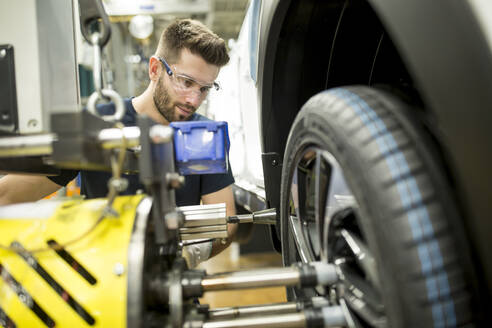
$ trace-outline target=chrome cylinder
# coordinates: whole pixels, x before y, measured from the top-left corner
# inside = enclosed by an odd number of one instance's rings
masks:
[[[277,209],[273,208],[272,209],[268,209],[261,211],[254,212],[253,219],[253,223],[258,224],[264,224],[275,225],[276,223],[276,210]]]
[[[307,322],[304,313],[292,313],[290,314],[285,314],[268,316],[258,317],[254,317],[239,319],[235,319],[216,321],[204,322],[201,328],[240,328],[238,327],[247,328],[296,328],[307,327]]]
[[[285,267],[283,268],[274,268],[255,270],[217,274],[204,277],[201,283],[204,292],[210,291],[229,290],[266,287],[283,286],[291,286],[298,285],[300,282],[301,275],[298,269],[294,267]]]
[[[319,296],[311,298],[309,301],[303,302],[296,302],[274,303],[268,304],[237,307],[226,307],[210,309],[208,315],[210,319],[219,319],[234,318],[257,315],[267,315],[291,313],[299,312],[307,307],[318,308],[330,307],[329,301],[326,298]]]
[[[286,303],[277,303],[261,305],[250,306],[236,307],[229,307],[217,308],[209,310],[209,319],[216,319],[235,318],[254,315],[269,315],[278,314],[293,313],[298,312],[298,304],[295,302],[288,302]]]
[[[253,212],[254,213],[244,214],[229,217],[229,223],[248,223],[261,224],[276,225],[276,208],[271,208],[273,209],[269,209]]]
[[[300,311],[298,304],[292,303],[279,304],[270,304],[272,305],[244,307],[249,311],[250,309],[256,311],[242,318],[231,318],[216,316],[210,316],[211,321],[205,322],[202,327],[214,328],[239,327],[337,327],[347,327],[347,322],[344,312],[340,306],[327,306],[317,307],[311,304],[312,307]],[[230,316],[228,312],[218,308],[216,313],[221,313]],[[276,313],[268,312],[262,312],[263,310],[276,311]],[[293,313],[281,313],[281,311],[290,311]]]

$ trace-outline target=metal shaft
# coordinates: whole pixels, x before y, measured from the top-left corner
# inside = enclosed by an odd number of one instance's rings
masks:
[[[101,144],[101,147],[105,149],[120,148],[123,143],[123,136],[125,139],[125,143],[127,147],[134,147],[140,145],[140,131],[139,127],[125,127],[121,129],[117,128],[110,128],[101,130],[98,135],[98,139]]]
[[[276,303],[257,305],[230,307],[215,308],[209,310],[208,315],[210,319],[220,319],[244,317],[251,316],[281,314],[299,312],[307,308],[320,308],[329,307],[330,305],[329,301],[326,298],[318,296],[305,301],[299,302],[292,302]]]
[[[279,303],[260,305],[251,306],[235,307],[229,307],[217,308],[209,310],[209,318],[213,319],[238,318],[239,317],[255,315],[269,315],[278,314],[293,313],[298,312],[298,304],[295,302],[288,302],[286,303]]]
[[[55,139],[55,134],[39,134],[37,135],[19,136],[0,138],[0,157],[10,157],[33,156],[43,156],[52,154],[52,143]]]
[[[47,156],[51,155],[53,151],[52,147],[52,143],[56,140],[57,136],[51,133],[42,134],[10,137],[0,139],[0,157],[31,156]],[[100,131],[97,138],[103,149],[120,148],[123,142],[121,138],[125,137],[126,145],[128,147],[138,146],[140,143],[139,139],[140,135],[140,131],[138,127],[125,127],[122,129],[114,128],[104,129]]]
[[[307,327],[307,322],[304,313],[292,313],[288,314],[285,314],[268,316],[226,320],[205,322],[203,323],[202,328],[237,328],[241,327],[246,328],[290,328]]]
[[[266,287],[283,286],[291,286],[299,284],[301,276],[299,270],[294,267],[287,267],[283,268],[275,268],[226,273],[207,276],[203,278],[201,284],[204,292],[208,291],[229,290]]]
[[[287,303],[283,304],[272,304],[272,310],[278,313],[271,315],[264,315],[267,313],[262,312],[261,306],[247,307],[258,311],[255,313],[251,313],[247,316],[243,318],[232,318],[228,319],[217,317],[211,317],[212,321],[204,322],[202,326],[204,328],[259,327],[326,327],[343,327],[347,326],[347,321],[344,312],[340,306],[324,306],[319,308],[313,303],[311,308],[307,308],[303,310],[299,310],[296,304]],[[294,311],[294,313],[281,313],[277,311]],[[265,310],[269,307],[265,305]],[[297,308],[293,309],[294,305]]]
[[[246,223],[263,224],[276,225],[276,208],[271,208],[273,209],[268,209],[247,214],[238,215],[229,217],[228,220],[229,223]]]
[[[251,288],[273,287],[278,286],[296,286],[303,287],[325,286],[335,283],[338,279],[335,266],[332,264],[317,262],[313,262],[309,264],[297,264],[290,267],[267,268],[263,269],[251,270],[205,275],[204,271],[189,270],[184,272],[183,276],[192,275],[193,279],[187,278],[182,280],[182,288],[186,297],[200,297],[206,292],[212,291],[233,290]],[[151,289],[162,295],[157,297],[165,303],[169,301],[166,290],[169,286],[165,282],[159,281]],[[163,290],[162,294],[158,290]]]

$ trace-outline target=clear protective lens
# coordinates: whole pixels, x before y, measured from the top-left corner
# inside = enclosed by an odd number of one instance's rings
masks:
[[[203,97],[207,95],[210,90],[218,90],[218,84],[214,83],[210,85],[202,84],[187,76],[176,73],[174,73],[171,77],[172,82],[175,89],[178,93],[184,94],[188,94],[193,93],[199,96]]]

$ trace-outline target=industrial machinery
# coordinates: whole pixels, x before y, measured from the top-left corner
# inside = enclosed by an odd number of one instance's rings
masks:
[[[79,0],[82,33],[94,49],[94,77],[96,92],[89,98],[88,111],[79,111],[74,100],[64,111],[52,111],[53,104],[45,101],[40,114],[46,124],[35,134],[27,133],[12,123],[17,112],[16,93],[20,88],[15,79],[17,43],[1,45],[0,67],[6,74],[1,76],[1,91],[9,96],[3,100],[1,111],[6,113],[4,135],[0,140],[1,172],[27,172],[37,174],[57,174],[60,168],[68,168],[111,171],[107,198],[88,200],[79,199],[46,201],[0,207],[0,325],[6,327],[208,327],[333,327],[353,325],[344,304],[333,305],[325,297],[311,297],[287,303],[211,310],[204,304],[196,304],[196,298],[210,291],[276,286],[327,288],[337,283],[339,274],[336,266],[321,261],[284,267],[209,275],[202,271],[189,269],[182,255],[183,246],[227,237],[226,224],[248,222],[263,224],[275,223],[276,211],[272,209],[252,214],[227,217],[224,204],[176,207],[174,192],[184,181],[175,170],[173,128],[154,124],[146,117],[139,118],[137,127],[123,127],[117,123],[123,114],[121,97],[113,90],[104,87],[101,78],[101,50],[110,37],[109,24],[100,1]],[[57,16],[71,20],[72,7],[65,0],[31,2],[30,12],[38,18],[34,24],[42,24],[46,8],[62,14],[52,16],[56,26]],[[140,180],[145,187],[144,194],[118,196],[127,186],[121,173],[138,171]],[[117,105],[114,115],[99,118],[95,110],[96,103],[105,96]],[[73,54],[73,34],[58,37],[54,28],[51,38],[65,45],[65,50]],[[45,87],[38,90],[43,100],[50,99],[51,91]],[[46,69],[41,62],[39,73],[44,81]],[[38,25],[37,34],[42,35],[43,29]],[[45,52],[40,58],[50,58]],[[57,80],[58,73],[49,78]]]
[[[338,326],[345,323],[342,307],[329,307],[327,300],[314,300],[308,304],[287,303],[256,307],[208,310],[206,305],[195,304],[193,300],[209,291],[227,290],[268,286],[312,286],[333,284],[338,277],[334,266],[323,264],[297,266],[209,275],[199,270],[189,270],[180,254],[184,238],[177,237],[179,226],[207,227],[208,222],[221,220],[225,223],[225,207],[184,209],[178,212],[168,212],[164,221],[164,242],[159,243],[152,214],[156,211],[155,198],[143,195],[115,197],[110,209],[106,199],[86,200],[52,201],[6,206],[0,210],[3,239],[0,254],[0,305],[1,311],[0,322],[4,327],[72,326],[117,327],[281,327],[285,325],[296,327]],[[184,220],[176,224],[172,213],[184,213]]]

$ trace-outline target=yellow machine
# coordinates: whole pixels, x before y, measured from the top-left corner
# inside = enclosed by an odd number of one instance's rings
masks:
[[[244,308],[209,310],[207,306],[197,304],[191,301],[209,291],[289,285],[310,285],[337,279],[334,268],[320,263],[317,267],[308,265],[211,275],[199,270],[189,270],[181,255],[182,239],[190,234],[199,239],[223,235],[216,225],[225,220],[225,204],[178,207],[173,215],[165,217],[167,226],[179,212],[184,220],[178,222],[179,230],[166,229],[166,243],[157,243],[156,223],[152,220],[157,202],[145,194],[88,200],[49,200],[0,207],[0,231],[2,238],[0,245],[0,326],[5,327],[192,327],[202,328],[225,327],[245,327],[252,324],[256,327],[283,327],[284,322],[293,327],[311,327],[311,321],[318,323],[323,314],[320,309],[304,309],[304,305],[290,303]],[[237,223],[245,222],[268,223],[274,218],[274,213],[262,211],[255,214],[230,217]],[[343,322],[343,313],[338,309],[329,315],[336,317],[336,323]],[[267,316],[250,318],[250,314]]]
[[[128,277],[138,269],[138,263],[131,256],[133,247],[140,236],[142,224],[150,210],[151,201],[142,195],[117,197],[112,206],[114,213],[106,212],[107,199],[56,201],[43,201],[35,203],[7,206],[0,209],[0,229],[2,236],[0,254],[0,312],[0,324],[6,327],[13,327],[13,322],[20,327],[82,327],[86,326],[101,327],[127,327],[127,305],[133,301],[128,298]],[[140,229],[135,225],[140,222]]]

